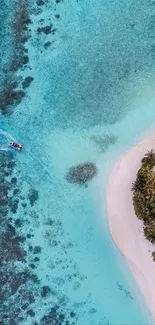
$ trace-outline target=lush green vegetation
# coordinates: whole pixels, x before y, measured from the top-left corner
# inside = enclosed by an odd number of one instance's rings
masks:
[[[155,261],[155,252],[152,252],[152,256],[154,263]]]
[[[152,243],[155,244],[155,154],[154,150],[150,150],[152,151],[147,152],[144,157],[141,161],[142,165],[137,174],[137,177],[134,183],[132,188],[133,194],[133,201],[135,212],[138,218],[144,221],[144,234],[147,239]],[[155,260],[155,252],[153,252],[152,255],[154,262]]]

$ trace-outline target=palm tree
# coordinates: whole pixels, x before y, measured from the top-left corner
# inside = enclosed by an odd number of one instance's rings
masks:
[[[142,159],[141,162],[144,164],[148,164],[152,166],[154,166],[155,164],[155,153],[153,149],[149,150],[151,151],[148,151]]]

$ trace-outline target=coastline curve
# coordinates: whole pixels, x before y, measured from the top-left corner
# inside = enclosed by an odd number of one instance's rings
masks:
[[[155,292],[154,288],[155,278],[155,263],[152,258],[152,252],[155,251],[155,246],[145,239],[143,232],[143,222],[136,217],[132,201],[132,193],[131,189],[137,173],[141,165],[141,160],[147,151],[155,148],[155,130],[141,142],[133,147],[122,159],[117,162],[112,171],[108,183],[106,192],[106,196],[109,230],[116,245],[126,259],[140,289],[144,297],[146,303],[154,319],[155,319]]]

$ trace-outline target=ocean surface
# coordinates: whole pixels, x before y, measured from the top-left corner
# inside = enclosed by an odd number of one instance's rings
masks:
[[[142,138],[155,122],[155,2],[149,0],[123,1],[96,0],[92,1],[84,0],[56,0],[28,0],[28,10],[31,21],[28,27],[29,37],[24,46],[30,60],[18,69],[9,69],[13,55],[19,58],[17,43],[19,44],[19,31],[22,25],[17,22],[13,30],[13,23],[17,18],[15,8],[20,12],[25,0],[0,0],[0,53],[1,57],[0,78],[1,93],[11,81],[18,80],[19,90],[23,87],[25,94],[20,102],[7,105],[0,105],[0,128],[21,143],[25,149],[22,153],[2,150],[0,157],[0,181],[1,247],[0,251],[2,264],[1,273],[2,302],[0,312],[1,325],[144,325],[155,324],[124,258],[113,242],[109,231],[106,207],[106,186],[112,166],[129,148]],[[71,167],[86,162],[96,163],[97,175],[85,186],[69,183],[66,179],[66,174]],[[7,146],[6,134],[0,133],[0,149]],[[28,88],[24,86],[23,80],[28,77],[34,78]],[[9,103],[11,95],[6,95]]]

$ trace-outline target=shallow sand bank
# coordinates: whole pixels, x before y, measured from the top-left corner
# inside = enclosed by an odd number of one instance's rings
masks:
[[[131,188],[136,176],[137,172],[141,165],[141,159],[148,150],[155,149],[155,130],[143,141],[137,145],[120,160],[114,167],[110,176],[107,188],[107,206],[109,226],[114,241],[126,258],[140,288],[147,304],[155,320],[155,262],[153,262],[151,254],[155,250],[155,246],[154,246],[146,240],[143,234],[143,223],[135,216],[132,200],[132,195]]]

